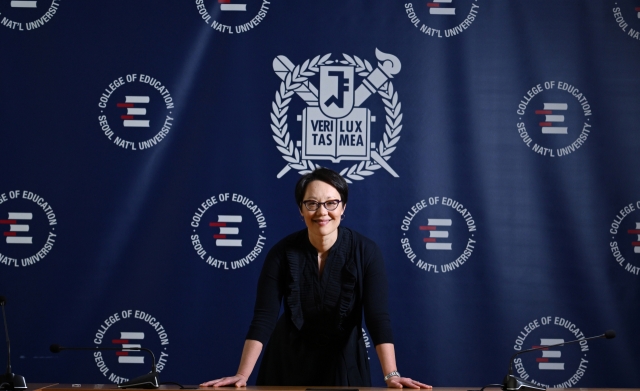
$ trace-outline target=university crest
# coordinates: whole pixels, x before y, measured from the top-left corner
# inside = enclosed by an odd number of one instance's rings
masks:
[[[376,50],[378,65],[375,70],[368,61],[345,54],[341,60],[330,60],[331,54],[317,56],[301,65],[294,65],[286,56],[277,56],[273,62],[274,72],[283,80],[272,104],[271,127],[278,148],[287,164],[277,175],[279,179],[292,169],[304,175],[319,166],[313,161],[328,160],[335,164],[344,161],[356,161],[353,165],[346,167],[339,172],[347,181],[360,180],[382,167],[394,177],[399,177],[388,162],[399,140],[402,127],[401,105],[390,79],[401,70],[401,64],[396,56]],[[382,139],[378,141],[371,140],[371,126],[377,119],[364,104],[373,95],[380,95],[384,104],[386,123]],[[294,140],[288,131],[287,114],[294,93],[308,105],[296,119],[301,123],[302,130],[300,139]],[[314,85],[310,78],[319,79],[319,89]]]

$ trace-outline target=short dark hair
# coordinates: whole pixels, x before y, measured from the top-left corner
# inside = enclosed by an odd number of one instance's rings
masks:
[[[302,207],[302,203],[308,184],[316,180],[324,182],[334,187],[340,195],[343,206],[347,205],[348,197],[348,186],[346,180],[338,173],[330,169],[321,167],[316,169],[313,171],[302,176],[298,181],[295,188],[295,197],[297,205],[301,208]]]

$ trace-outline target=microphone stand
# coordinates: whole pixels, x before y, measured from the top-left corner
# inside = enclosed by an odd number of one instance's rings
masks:
[[[502,387],[501,387],[503,391],[546,391],[546,388],[517,377],[513,375],[513,362],[516,356],[520,354],[539,350],[543,350],[552,347],[560,346],[577,342],[601,338],[611,339],[616,337],[615,331],[609,330],[604,334],[597,336],[575,340],[552,345],[538,347],[521,351],[514,354],[511,358],[509,366],[509,371],[503,380]]]
[[[7,363],[7,367],[5,375],[0,375],[0,389],[5,390],[27,389],[26,381],[23,376],[14,374],[11,370],[10,351],[10,342],[4,306],[6,301],[4,297],[0,296],[0,307],[2,307],[2,311],[4,323],[8,354]]]
[[[136,388],[149,389],[155,389],[159,388],[155,356],[151,350],[143,347],[129,347],[128,350],[142,350],[151,354],[153,363],[152,366],[152,370],[148,373],[123,383],[118,384],[118,387],[122,389]],[[118,350],[118,351],[122,350],[121,348],[103,347],[99,348],[79,347],[65,347],[55,344],[50,346],[50,351],[54,353],[58,353],[62,350]]]

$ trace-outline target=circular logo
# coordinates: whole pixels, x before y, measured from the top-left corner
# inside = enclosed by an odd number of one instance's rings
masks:
[[[533,151],[541,155],[549,157],[560,157],[569,155],[579,149],[586,141],[592,129],[590,122],[592,112],[589,102],[582,92],[573,85],[560,81],[548,81],[532,87],[523,97],[518,105],[517,112],[519,119],[517,130],[523,142]]]
[[[247,197],[234,193],[222,193],[217,196],[213,196],[205,200],[198,208],[191,221],[193,232],[191,236],[191,243],[198,256],[208,264],[219,269],[228,270],[235,270],[251,264],[260,254],[264,247],[266,238],[265,233],[267,226],[266,219],[261,210],[256,203]]]
[[[172,112],[174,108],[174,101],[167,87],[158,80],[148,75],[142,74],[130,74],[118,78],[108,85],[100,96],[98,104],[100,111],[98,118],[100,128],[106,137],[119,147],[130,150],[143,150],[151,148],[161,142],[170,131],[174,120]]]
[[[525,353],[516,357],[513,362],[513,368],[517,376],[524,380],[546,388],[569,388],[575,386],[584,375],[588,365],[587,354],[589,347],[585,339],[577,343],[564,346],[557,346],[532,352]],[[548,346],[586,338],[583,333],[575,324],[568,320],[560,317],[545,316],[528,323],[518,335],[515,340],[514,349],[515,353],[525,350],[544,346]]]
[[[376,56],[379,61],[375,69],[367,60],[343,54],[342,59],[331,60],[329,54],[304,61],[301,65],[295,65],[285,56],[277,56],[273,62],[274,71],[282,81],[272,104],[271,127],[274,139],[287,165],[276,175],[280,178],[293,168],[303,175],[319,167],[313,160],[328,160],[335,163],[356,161],[341,169],[336,169],[350,183],[354,180],[361,180],[382,168],[395,177],[399,176],[388,163],[399,139],[402,128],[401,104],[390,78],[400,72],[401,64],[396,56],[376,50]],[[302,130],[299,137],[291,136],[287,122],[289,106],[294,99],[307,104],[297,118]],[[383,106],[378,109],[386,113],[384,128],[373,129],[376,118],[367,106],[375,106],[371,95],[381,95]],[[372,142],[372,137],[377,134],[380,142]]]
[[[478,14],[479,9],[478,0],[432,0],[425,2],[409,2],[405,3],[405,11],[408,19],[422,34],[439,38],[447,38],[459,35],[465,31],[471,26]]]
[[[56,215],[49,203],[40,196],[32,192],[23,190],[15,190],[0,194],[0,228],[4,232],[0,245],[0,263],[13,267],[24,267],[32,265],[42,260],[52,249],[57,237],[55,230],[57,223]]]
[[[59,0],[34,0],[26,1],[9,0],[0,2],[0,24],[5,27],[13,30],[22,31],[29,31],[37,29],[43,26],[53,18],[57,11],[59,6]]]
[[[156,362],[156,369],[158,373],[162,372],[168,361],[167,348],[169,344],[169,340],[166,330],[156,318],[143,311],[130,309],[117,312],[107,318],[100,326],[96,333],[93,341],[97,348],[106,347],[120,349],[116,350],[94,351],[94,360],[100,372],[112,382],[118,384],[126,382],[133,378],[140,376],[148,372],[152,366],[152,358],[148,352],[138,349],[143,348],[151,350],[154,354]]]
[[[614,3],[613,16],[620,29],[627,35],[633,39],[640,40],[640,3],[634,0],[619,0]]]
[[[609,232],[612,236],[612,240],[610,243],[610,248],[613,256],[616,262],[627,271],[635,275],[639,275],[640,271],[640,201],[628,204],[621,209],[612,221]]]
[[[401,246],[407,258],[418,268],[425,271],[435,273],[444,273],[456,270],[469,260],[472,255],[476,245],[475,233],[476,229],[476,224],[471,214],[460,202],[448,197],[431,197],[427,200],[423,199],[412,206],[403,218],[401,226],[402,233]]]
[[[261,23],[266,18],[271,2],[267,0],[219,0],[216,2],[209,2],[214,5],[208,7],[204,5],[204,0],[195,0],[196,7],[199,14],[203,21],[212,29],[223,33],[232,34],[238,34],[247,32],[253,29]]]

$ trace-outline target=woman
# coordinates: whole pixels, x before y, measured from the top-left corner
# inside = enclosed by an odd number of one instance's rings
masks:
[[[338,386],[371,386],[367,354],[361,331],[363,312],[382,367],[384,379],[388,387],[432,388],[427,385],[401,376],[397,371],[390,321],[387,309],[387,284],[381,252],[375,243],[354,231],[340,226],[348,199],[348,187],[346,181],[337,173],[324,167],[302,176],[296,186],[295,195],[299,210],[307,228],[288,236],[275,245],[267,255],[259,280],[254,315],[245,343],[237,375],[205,382],[201,386],[245,386],[266,341],[268,342],[257,379],[257,385]],[[281,302],[284,302],[284,314],[277,320]]]

